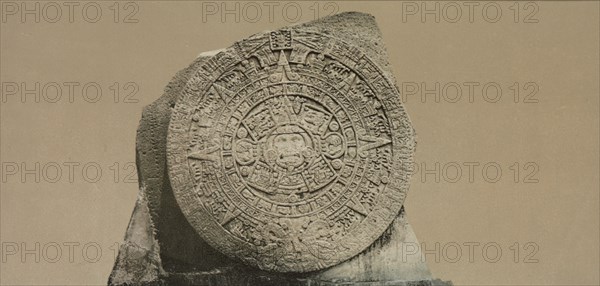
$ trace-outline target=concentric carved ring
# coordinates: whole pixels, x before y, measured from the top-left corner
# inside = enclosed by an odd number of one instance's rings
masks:
[[[379,67],[358,49],[339,40],[322,34],[297,30],[280,30],[243,41],[216,55],[195,71],[173,111],[169,128],[167,153],[170,180],[177,200],[188,221],[207,242],[223,253],[265,270],[285,272],[301,272],[312,271],[332,266],[361,252],[382,234],[399,212],[405,196],[414,146],[412,127],[401,105],[397,91]]]

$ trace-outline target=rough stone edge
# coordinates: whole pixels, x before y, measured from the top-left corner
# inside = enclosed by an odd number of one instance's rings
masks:
[[[159,139],[165,137],[162,141],[166,141],[166,134],[170,116],[170,109],[177,99],[177,95],[185,85],[195,67],[202,64],[207,58],[200,55],[192,64],[177,73],[165,88],[162,96],[144,108],[137,131],[136,142],[136,161],[139,185],[138,197],[129,223],[125,234],[124,243],[120,246],[118,255],[108,281],[108,285],[136,285],[140,283],[155,283],[160,281],[160,277],[165,275],[160,256],[160,248],[157,239],[157,230],[156,225],[164,182],[168,182],[164,176],[166,169],[166,164],[160,162],[153,164],[147,161],[157,158],[166,158],[166,150],[144,150],[145,145],[149,143],[148,133],[156,132]],[[123,271],[131,267],[138,269],[149,269],[140,273],[127,273],[133,271]],[[148,156],[141,155],[140,152],[149,152]],[[154,168],[147,167],[150,163]]]
[[[154,235],[154,229],[146,196],[145,189],[142,187],[139,192],[137,201],[125,235],[125,242],[120,246],[117,258],[108,282],[109,285],[143,283],[150,283],[158,280],[163,272],[159,256],[160,252],[159,247]]]

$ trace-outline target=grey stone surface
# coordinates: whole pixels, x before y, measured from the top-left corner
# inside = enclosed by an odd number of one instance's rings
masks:
[[[310,272],[330,267],[357,255],[381,236],[399,212],[407,192],[414,149],[414,132],[389,72],[385,72],[378,64],[386,65],[383,53],[366,53],[337,34],[332,23],[291,27],[256,35],[241,41],[210,58],[192,74],[173,109],[167,137],[168,173],[176,199],[188,221],[207,243],[228,256],[264,270],[282,272]],[[365,32],[363,39],[370,39],[381,47],[372,16],[352,19],[360,28],[355,33]],[[331,17],[347,21],[346,17]]]
[[[199,228],[196,219],[180,207],[182,201],[173,190],[167,166],[167,140],[171,118],[180,119],[172,114],[183,94],[189,93],[190,82],[196,82],[199,71],[215,58],[215,54],[203,54],[187,68],[178,73],[165,89],[164,95],[144,110],[137,136],[137,158],[140,193],[125,238],[109,280],[109,285],[447,285],[440,281],[433,279],[426,265],[419,255],[402,255],[402,243],[419,243],[399,206],[388,222],[378,222],[384,229],[375,233],[376,239],[365,247],[358,247],[355,255],[335,261],[320,271],[318,266],[298,269],[315,269],[316,271],[292,271],[297,273],[284,273],[260,270],[261,263],[249,263],[239,256],[223,254],[218,241],[205,241],[216,239],[205,233],[213,230]],[[342,39],[371,60],[386,79],[393,79],[379,31],[372,16],[359,13],[344,13],[293,27],[294,31],[308,31],[327,38]],[[406,116],[402,115],[406,123],[403,133],[397,135],[402,141],[396,143],[409,147],[402,159],[411,162],[414,145],[414,133]],[[299,167],[293,148],[280,147],[280,153],[289,152],[290,156],[277,164],[285,170]],[[408,187],[406,183],[411,170],[402,168],[395,171],[402,172],[403,183],[399,185],[402,198]],[[268,32],[252,36],[249,41],[267,38],[272,34]],[[281,130],[281,134],[297,134],[298,130],[290,130]],[[280,56],[278,66],[288,71]],[[290,270],[286,268],[262,267],[268,270]]]

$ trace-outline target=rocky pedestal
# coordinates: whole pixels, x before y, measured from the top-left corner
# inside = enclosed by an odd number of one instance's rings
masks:
[[[413,130],[398,96],[380,33],[372,16],[359,13],[344,13],[304,24],[257,34],[217,53],[203,53],[187,68],[179,72],[166,88],[163,96],[144,109],[137,135],[136,150],[140,193],[122,245],[109,280],[109,285],[428,285],[451,285],[433,278],[420,252],[403,253],[407,245],[418,246],[418,241],[406,219],[402,204],[407,191],[415,143]]]

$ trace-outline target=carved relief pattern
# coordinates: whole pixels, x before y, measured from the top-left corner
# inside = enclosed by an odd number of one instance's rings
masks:
[[[280,30],[237,43],[234,47],[218,54],[199,70],[188,84],[172,115],[168,139],[169,174],[176,197],[187,218],[205,240],[224,253],[265,270],[288,272],[313,271],[334,265],[357,254],[370,245],[388,226],[400,210],[405,195],[409,173],[405,167],[412,159],[412,129],[402,108],[395,88],[376,65],[357,49],[338,40],[320,34],[297,30]]]

